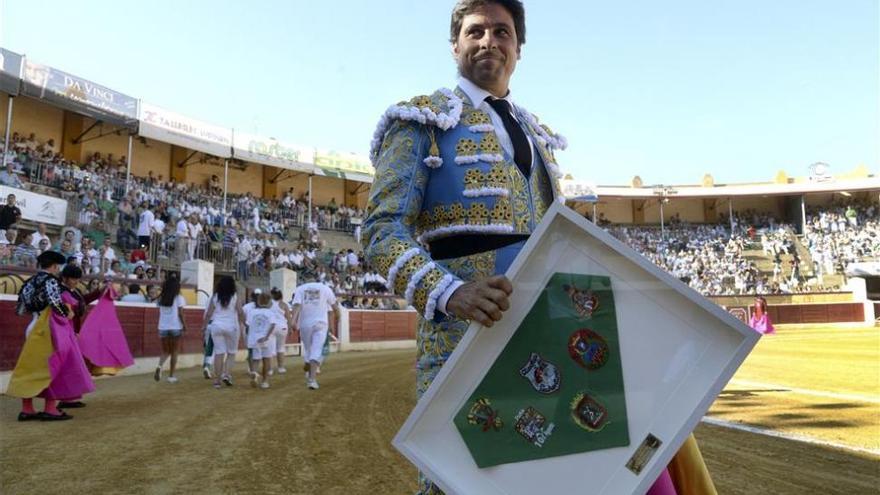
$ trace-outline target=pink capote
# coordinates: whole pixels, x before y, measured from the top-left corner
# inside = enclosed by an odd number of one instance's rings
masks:
[[[49,358],[48,363],[51,380],[50,385],[37,396],[48,399],[64,400],[77,398],[96,389],[91,376],[84,362],[77,340],[72,323],[69,319],[51,312],[49,322],[54,350]]]
[[[102,295],[96,305],[85,318],[79,337],[79,344],[83,354],[94,367],[122,369],[134,365],[134,360],[116,313],[112,288],[108,288]]]
[[[765,313],[759,316],[756,314],[751,317],[750,322],[750,327],[759,332],[763,334],[775,334],[775,329],[767,313]]]
[[[646,495],[678,495],[670,475],[668,469],[664,469],[661,474],[648,491]]]

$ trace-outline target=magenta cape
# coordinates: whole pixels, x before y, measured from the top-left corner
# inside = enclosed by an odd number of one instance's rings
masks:
[[[646,495],[678,495],[670,475],[668,469],[664,469],[661,474],[649,490]]]
[[[79,337],[79,342],[82,353],[91,365],[93,374],[114,374],[119,370],[134,365],[134,360],[128,346],[126,338],[116,313],[112,292],[109,288],[103,294],[96,305],[89,313],[85,319]]]
[[[46,309],[40,316],[27,338],[9,383],[7,395],[23,398],[41,397],[48,399],[64,400],[75,399],[96,389],[85,363],[77,342],[72,322],[68,318],[58,315],[50,309]]]

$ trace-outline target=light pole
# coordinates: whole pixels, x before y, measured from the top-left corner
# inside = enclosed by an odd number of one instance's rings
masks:
[[[679,192],[672,187],[661,185],[655,185],[652,189],[653,194],[659,197],[660,218],[661,228],[661,235],[664,239],[665,237],[664,204],[669,201],[668,196],[676,194]]]

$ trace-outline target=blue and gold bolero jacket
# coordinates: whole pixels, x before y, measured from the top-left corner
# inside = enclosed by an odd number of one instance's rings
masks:
[[[470,280],[469,271],[460,269],[449,260],[433,261],[427,247],[433,240],[464,234],[531,234],[553,200],[562,200],[558,179],[560,174],[553,150],[566,148],[566,140],[539,123],[537,117],[515,105],[516,115],[534,144],[534,159],[529,177],[525,177],[515,164],[513,156],[503,150],[488,113],[476,109],[461,90],[452,91],[444,88],[430,95],[419,96],[390,107],[381,118],[374,135],[370,153],[376,172],[369,198],[364,226],[366,260],[386,278],[390,290],[402,297],[428,320],[433,320],[439,296],[457,280]]]

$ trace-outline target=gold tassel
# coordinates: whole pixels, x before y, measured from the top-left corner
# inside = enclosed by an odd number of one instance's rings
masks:
[[[431,145],[429,151],[429,156],[439,157],[440,155],[439,147],[436,141],[433,127],[429,127],[429,136],[431,141]]]

